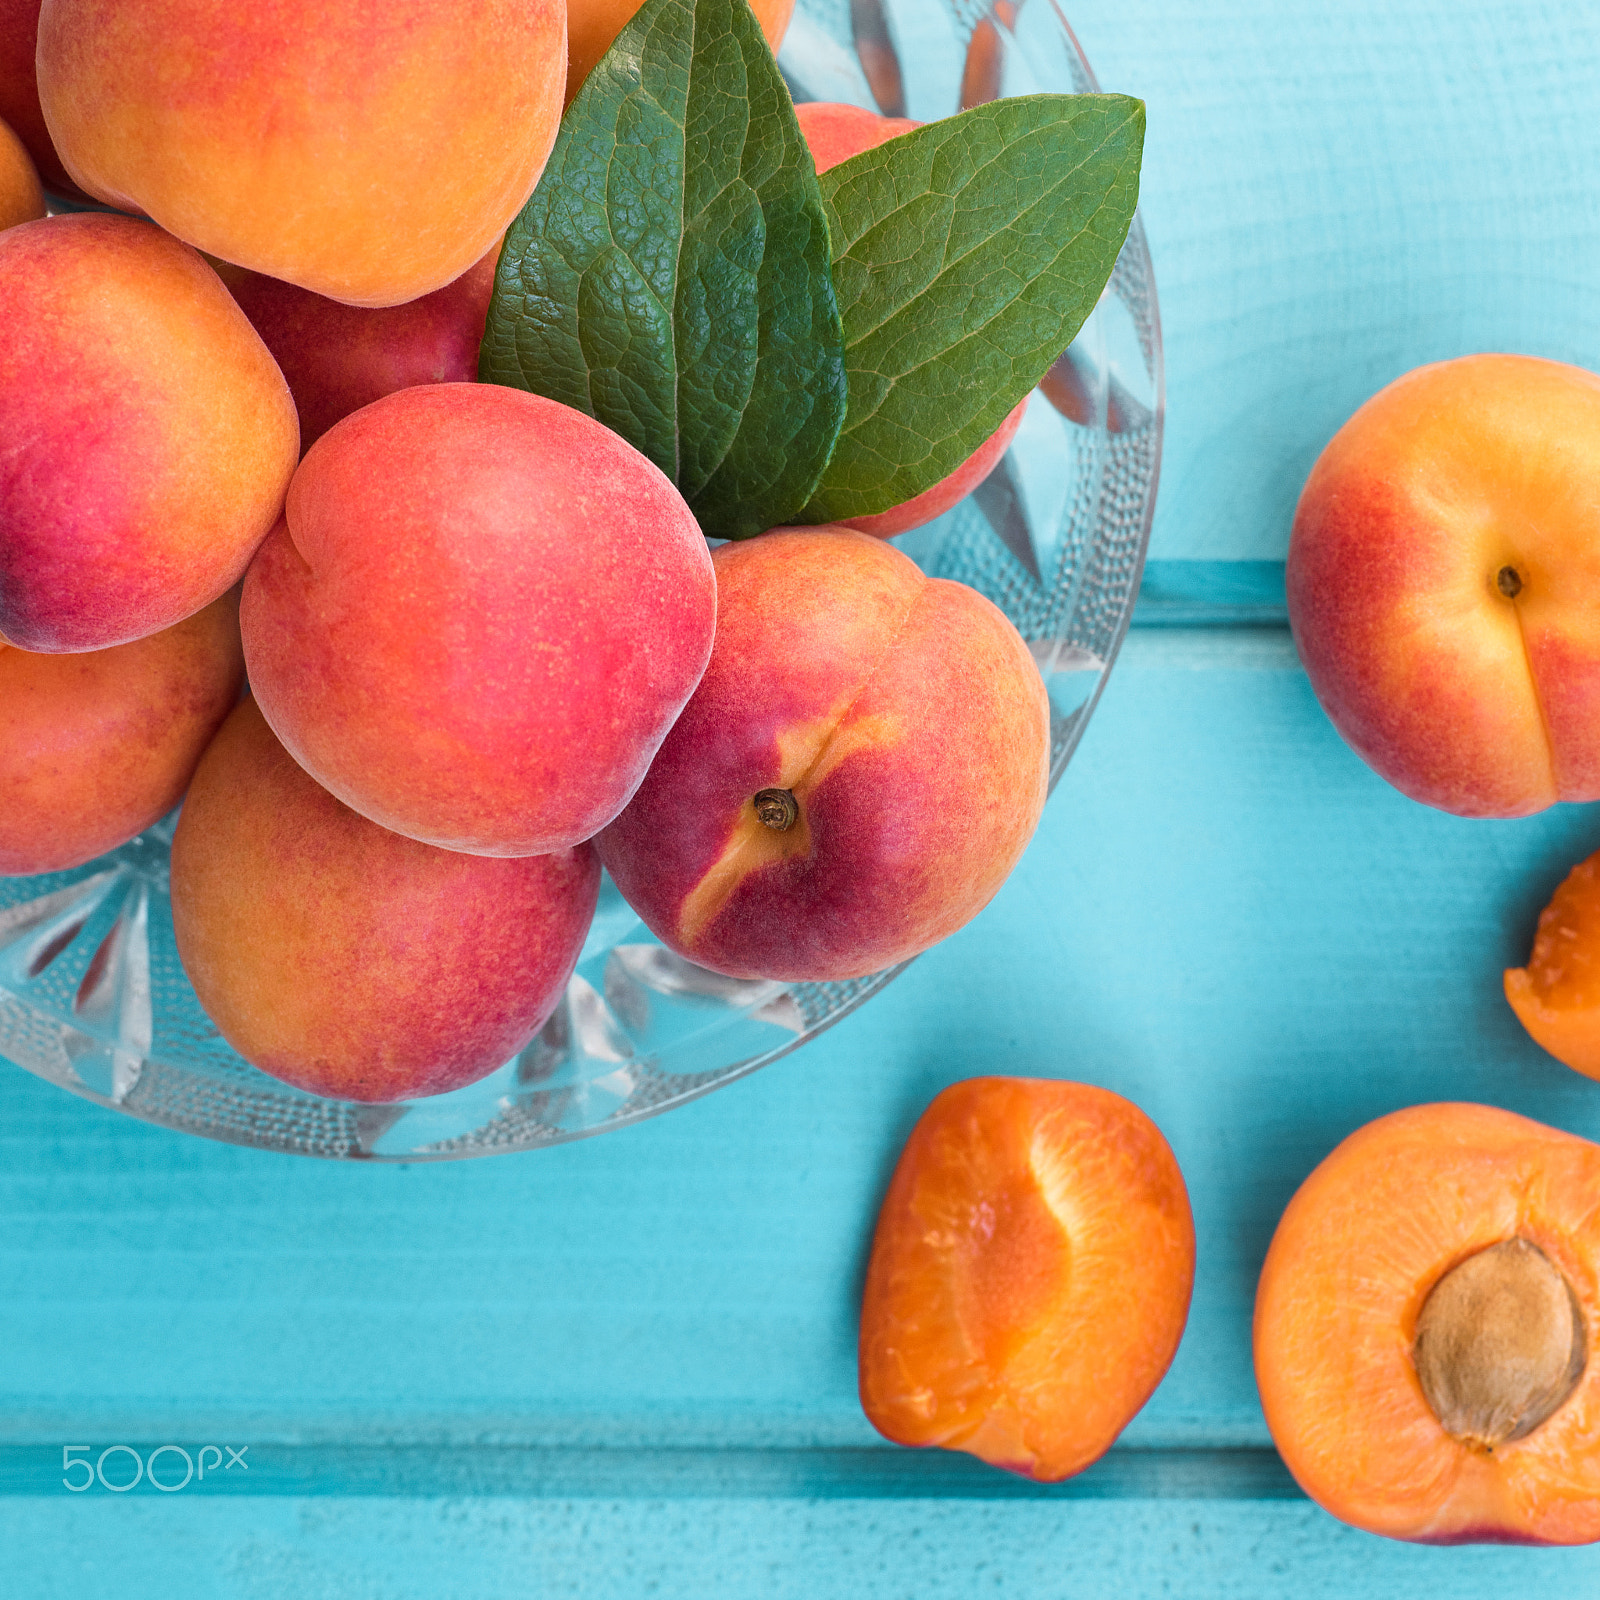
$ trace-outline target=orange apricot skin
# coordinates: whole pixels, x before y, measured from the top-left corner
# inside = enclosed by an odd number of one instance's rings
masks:
[[[595,839],[621,894],[665,944],[688,959],[732,977],[825,981],[861,976],[909,959],[962,926],[988,903],[1022,855],[1042,811],[1048,788],[1049,702],[1036,663],[1014,626],[989,600],[961,583],[929,578],[896,547],[847,529],[825,525],[772,531],[714,552],[718,613],[709,665],[626,808]],[[761,826],[752,801],[763,788],[790,789],[800,806],[799,823],[781,834]]]
[[[142,212],[206,253],[347,303],[382,307],[412,300],[451,283],[485,254],[520,210],[543,170],[558,129],[565,69],[565,9],[560,0],[388,0],[383,4],[330,6],[307,0],[44,0],[38,25],[38,90],[46,121],[67,171],[86,192],[123,210]]]
[[[641,7],[643,0],[572,0],[567,8],[568,50],[565,102],[569,104],[621,31]],[[795,0],[751,0],[751,8],[773,53],[778,50],[792,16]]]
[[[438,850],[367,822],[317,785],[278,743],[252,700],[246,698],[225,722],[200,762],[173,839],[170,870],[173,926],[180,958],[206,1012],[230,1044],[261,1070],[312,1094],[388,1103],[457,1089],[498,1068],[526,1045],[556,1006],[576,963],[595,906],[599,865],[588,844],[547,855],[509,859]]]
[[[24,222],[41,219],[47,214],[38,174],[23,142],[4,121],[0,121],[0,231]]]
[[[1352,1134],[1308,1177],[1285,1211],[1265,1259],[1253,1320],[1256,1377],[1266,1420],[1285,1463],[1308,1495],[1331,1514],[1369,1532],[1415,1542],[1577,1544],[1600,1540],[1600,1460],[1591,1443],[1600,1420],[1600,1362],[1595,1359],[1600,1323],[1600,1146],[1502,1110],[1468,1103],[1417,1106],[1383,1117]],[[1549,1419],[1523,1438],[1482,1453],[1446,1435],[1424,1396],[1411,1356],[1418,1314],[1434,1284],[1463,1259],[1515,1235],[1535,1243],[1570,1283],[1582,1311],[1590,1355],[1575,1392]]]
[[[1381,776],[1413,799],[1464,816],[1510,817],[1600,796],[1600,621],[1592,606],[1600,565],[1600,377],[1571,365],[1515,355],[1485,354],[1435,364],[1407,373],[1364,404],[1337,433],[1313,468],[1296,509],[1287,566],[1288,608],[1296,642],[1315,694],[1346,741]],[[1507,597],[1496,580],[1505,567],[1514,569],[1521,590]]]
[[[236,701],[244,677],[236,591],[231,591],[182,623],[137,641],[101,651],[66,654],[31,653],[0,642],[0,875],[34,874],[75,867],[129,840],[176,806],[211,738]]]
[[[0,636],[27,650],[67,652],[108,648],[171,627],[233,587],[279,515],[298,454],[298,420],[281,371],[216,274],[195,251],[146,222],[98,213],[31,221],[0,233],[0,435],[8,455],[0,481]]]
[[[1532,953],[1526,968],[1508,969],[1504,975],[1504,990],[1509,1004],[1532,1038],[1552,1056],[1580,1073],[1600,1080],[1600,856],[1599,852],[1574,867],[1541,914]]]
[[[422,384],[475,381],[499,252],[499,244],[451,285],[395,307],[371,308],[351,306],[276,279],[224,265],[219,273],[282,370],[299,413],[302,454],[339,420],[391,393]]]
[[[1173,1152],[1149,1118],[1130,1102],[1103,1088],[1051,1080],[987,1077],[953,1084],[934,1099],[906,1142],[880,1211],[865,1284],[859,1348],[860,1397],[866,1416],[883,1435],[900,1444],[958,1449],[1037,1481],[1056,1481],[1083,1470],[1106,1451],[1159,1384],[1179,1347],[1192,1292],[1196,1240],[1186,1189]]]
[[[57,194],[82,197],[67,176],[52,143],[39,101],[35,68],[40,0],[0,0],[0,118],[14,131],[24,145],[41,179]]]

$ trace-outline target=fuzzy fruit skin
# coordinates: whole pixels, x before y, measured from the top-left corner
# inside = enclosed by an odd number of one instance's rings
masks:
[[[912,499],[873,515],[846,519],[841,525],[881,538],[889,538],[922,526],[949,511],[987,478],[1006,452],[1021,423],[1027,404],[1026,395],[1006,417],[999,428],[960,467]],[[891,118],[847,103],[807,102],[796,106],[796,116],[819,174],[852,157],[923,125],[913,119]]]
[[[643,0],[572,0],[567,9],[568,51],[565,103],[569,104],[617,36],[642,6]],[[778,50],[792,16],[795,0],[751,0],[751,8],[773,52]]]
[[[394,307],[373,309],[353,307],[261,274],[226,267],[222,278],[280,366],[295,401],[300,420],[302,453],[342,418],[392,392],[420,384],[475,381],[498,256],[498,245],[456,281],[419,299]]]
[[[1600,377],[1571,365],[1515,355],[1476,355],[1416,369],[1371,398],[1337,433],[1313,468],[1296,510],[1287,568],[1289,614],[1298,648],[1317,696],[1345,740],[1381,775],[1411,798],[1465,816],[1510,817],[1600,796],[1600,620],[1593,605],[1600,565]],[[1501,592],[1498,574],[1510,566],[1522,587],[1513,598]]]
[[[558,127],[565,70],[565,16],[560,0],[385,0],[385,4],[333,5],[303,0],[44,0],[39,22],[38,81],[43,111],[63,163],[85,191],[122,209],[144,212],[177,236],[224,260],[359,306],[395,305],[443,288],[481,259],[519,211],[541,174]]]
[[[929,579],[895,547],[845,528],[774,531],[715,551],[719,621],[711,663],[626,811],[595,841],[622,894],[660,939],[687,958],[729,976],[825,981],[864,975],[915,955],[971,919],[997,891],[1032,836],[1048,790],[1049,712],[1045,688],[1026,645],[997,607],[962,584]],[[752,797],[765,788],[789,789],[799,802],[800,820],[788,832],[774,832],[757,818]]]
[[[890,117],[848,103],[804,102],[795,107],[797,120],[819,174],[854,156],[924,125],[915,119]]]
[[[230,592],[189,619],[152,636],[103,651],[65,655],[31,653],[0,642],[0,876],[31,874],[72,868],[122,844],[166,814],[180,799],[205,748],[237,699],[244,678],[236,594]]]
[[[286,516],[263,546],[245,582],[241,621],[250,680],[266,719],[306,770],[347,804],[385,827],[442,847],[495,855],[547,854],[591,837],[623,807],[706,666],[716,619],[715,583],[705,539],[675,488],[646,458],[592,418],[550,400],[491,384],[452,384],[403,389],[341,421],[309,451],[289,490]]]
[[[68,177],[51,140],[40,105],[35,68],[40,0],[0,0],[0,118],[14,130],[25,146],[41,179],[57,194],[77,197],[80,192]]]
[[[1255,1371],[1266,1420],[1283,1459],[1306,1493],[1332,1515],[1375,1534],[1427,1543],[1585,1544],[1600,1538],[1600,1457],[1593,1445],[1600,1409],[1600,1146],[1500,1109],[1468,1103],[1413,1106],[1378,1119],[1347,1137],[1307,1178],[1283,1214],[1263,1264],[1254,1317]],[[1533,1242],[1562,1275],[1575,1295],[1587,1333],[1588,1361],[1574,1392],[1550,1417],[1523,1438],[1480,1451],[1446,1434],[1424,1395],[1411,1354],[1419,1312],[1437,1280],[1465,1258],[1514,1236]]]
[[[179,953],[201,1003],[230,1044],[261,1070],[312,1093],[375,1103],[446,1092],[485,1076],[522,1049],[554,1009],[573,970],[596,902],[600,868],[590,847],[509,861],[437,850],[391,833],[357,816],[314,783],[276,741],[252,700],[244,701],[226,723],[201,761],[173,839],[171,863],[172,910]]]
[[[278,516],[298,453],[298,424],[289,391],[276,364],[215,273],[197,253],[144,221],[85,213],[30,222],[0,234],[0,437],[13,442],[0,465],[0,637],[34,652],[99,650],[157,632],[196,612],[232,587]]]
[[[8,229],[24,222],[40,219],[46,215],[45,203],[35,167],[23,143],[4,121],[0,121],[0,230]]]
[[[1152,1394],[1176,1354],[1187,1318],[1194,1276],[1195,1234],[1187,1193],[1175,1156],[1154,1123],[1130,1101],[1099,1087],[1052,1080],[986,1076],[953,1084],[934,1098],[907,1140],[880,1210],[865,1283],[859,1343],[860,1403],[876,1429],[899,1444],[957,1449],[1036,1481],[1057,1481],[1083,1470],[1104,1453]]]

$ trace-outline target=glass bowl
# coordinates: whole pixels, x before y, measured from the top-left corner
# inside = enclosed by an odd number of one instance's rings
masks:
[[[575,974],[557,1011],[525,1051],[477,1084],[442,1096],[380,1106],[313,1098],[258,1072],[230,1049],[200,1009],[177,958],[166,888],[172,818],[78,870],[0,880],[0,1055],[84,1098],[164,1127],[255,1147],[334,1158],[398,1161],[462,1158],[563,1142],[650,1117],[746,1074],[805,1043],[879,991],[901,968],[843,983],[732,981],[694,966],[661,947],[607,881]],[[1071,347],[1034,394],[1008,456],[975,493],[936,522],[895,540],[931,574],[967,582],[1000,605],[1029,642],[1050,690],[1053,788],[1083,733],[1125,631],[1139,581],[1156,490],[1163,417],[1162,357],[1155,287],[1143,231],[1136,218],[1105,295]],[[844,101],[928,121],[1003,94],[1094,91],[1093,73],[1054,0],[1002,0],[989,10],[975,0],[801,0],[778,60],[797,100]]]

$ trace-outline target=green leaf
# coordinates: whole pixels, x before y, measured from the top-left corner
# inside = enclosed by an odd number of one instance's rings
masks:
[[[581,89],[565,117],[544,176],[505,239],[480,358],[480,378],[540,393],[589,413],[630,441],[673,479],[709,536],[743,538],[789,519],[814,491],[843,421],[846,396],[840,323],[830,270],[827,224],[815,172],[777,66],[745,0],[647,0]]]
[[[799,520],[821,522],[875,514],[912,498],[954,471],[992,434],[1077,334],[1107,283],[1135,211],[1144,128],[1144,104],[1128,97],[1038,95],[994,101],[903,135],[828,170],[820,179],[832,231],[835,283],[844,326],[849,393],[848,417],[826,471]]]

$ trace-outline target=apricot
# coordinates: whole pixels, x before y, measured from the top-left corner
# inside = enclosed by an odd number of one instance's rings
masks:
[[[327,794],[285,753],[251,700],[232,713],[200,762],[172,842],[171,907],[179,954],[202,1005],[229,1043],[258,1068],[311,1093],[386,1103],[446,1091],[484,1077],[522,1049],[554,1009],[573,970],[596,902],[600,869],[589,846],[510,861],[437,850],[371,824]]]
[[[74,867],[120,845],[165,815],[181,798],[204,749],[238,697],[243,678],[236,595],[232,591],[187,620],[143,639],[101,651],[63,655],[31,653],[0,641],[0,876],[39,873]]]
[[[1315,693],[1342,736],[1380,775],[1412,798],[1460,815],[1521,816],[1557,802],[1600,799],[1600,621],[1592,602],[1600,575],[1600,376],[1558,362],[1501,354],[1471,356],[1416,369],[1374,396],[1339,430],[1311,471],[1295,515],[1287,566],[1288,606],[1297,645]]]
[[[0,118],[14,131],[24,145],[40,178],[56,194],[76,196],[79,192],[67,176],[52,143],[39,101],[35,66],[40,0],[0,0]]]
[[[1480,1541],[1573,1544],[1600,1539],[1600,1456],[1592,1446],[1600,1415],[1600,1365],[1591,1360],[1600,1311],[1600,1146],[1496,1108],[1438,1103],[1392,1113],[1351,1134],[1307,1179],[1285,1210],[1266,1257],[1255,1304],[1256,1378],[1268,1424],[1283,1459],[1307,1493],[1333,1515],[1373,1533],[1434,1544]]]
[[[1590,1077],[1600,1078],[1600,856],[1599,852],[1574,867],[1541,914],[1528,966],[1504,972],[1504,992],[1510,1005],[1532,1038],[1556,1059]]]
[[[1028,399],[1023,397],[996,430],[959,468],[914,498],[874,515],[846,519],[841,525],[885,539],[920,527],[951,509],[987,478],[1006,452],[1023,419]],[[805,102],[796,107],[797,118],[819,174],[852,157],[922,125],[911,119],[887,117],[854,105],[824,102]]]
[[[21,141],[5,122],[0,121],[0,231],[24,222],[43,218],[47,213],[37,173],[26,149]]]
[[[716,591],[707,544],[685,502],[654,464],[596,420],[551,400],[497,385],[471,383],[407,387],[343,419],[309,450],[290,487],[286,513],[253,562],[243,590],[242,625],[249,676],[264,716],[298,761],[347,805],[384,826],[434,845],[492,855],[534,855],[567,848],[592,836],[624,806],[705,668],[715,625]]]
[[[930,579],[895,547],[848,529],[823,527],[771,532],[715,551],[719,619],[710,665],[625,812],[595,841],[623,896],[664,943],[693,962],[742,979],[828,980],[859,976],[909,958],[964,924],[989,901],[1020,857],[1037,823],[1048,788],[1049,710],[1044,685],[1025,642],[993,603],[960,583]]]
[[[958,1449],[1038,1481],[1055,1481],[1083,1470],[1106,1451],[1155,1389],[1177,1353],[1194,1283],[1195,1236],[1187,1193],[1177,1162],[1158,1129],[1136,1106],[1104,1088],[1047,1080],[985,1076],[951,1085],[934,1099],[907,1140],[880,1211],[866,1278],[859,1347],[860,1401],[872,1425],[897,1443]]]
[[[37,65],[40,102],[67,172],[86,192],[119,208],[146,213],[175,235],[222,259],[354,305],[382,306],[410,301],[446,286],[482,258],[520,210],[539,178],[557,132],[565,68],[562,0],[393,0],[383,5],[328,5],[306,0],[257,5],[234,0],[45,0],[39,23]]]
[[[571,0],[567,7],[568,55],[564,103],[569,104],[621,31],[642,6],[644,0]],[[793,13],[795,0],[751,0],[751,8],[771,49],[777,53]]]
[[[220,275],[280,366],[295,401],[300,421],[302,454],[338,420],[390,393],[419,384],[475,381],[499,253],[498,242],[484,258],[454,282],[419,299],[388,308],[356,308],[261,274],[225,266]]]
[[[0,437],[7,441],[6,473],[0,477],[0,637],[32,651],[99,650],[162,630],[201,609],[233,586],[277,517],[298,452],[298,428],[292,400],[277,365],[217,277],[196,252],[143,221],[86,213],[31,222],[0,233]]]

